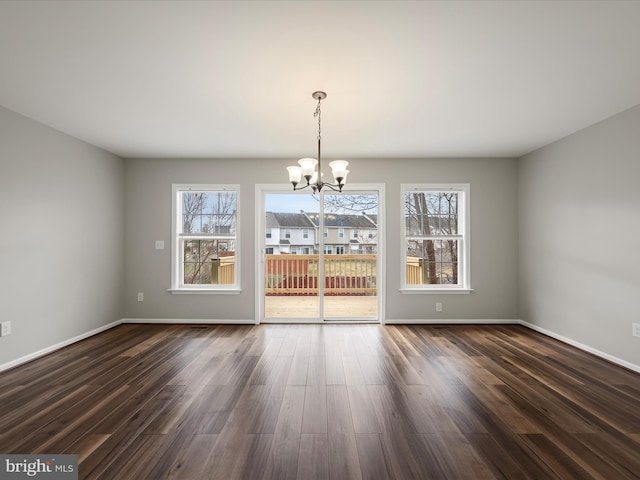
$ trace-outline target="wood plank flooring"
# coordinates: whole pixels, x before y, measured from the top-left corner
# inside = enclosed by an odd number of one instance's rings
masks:
[[[262,325],[258,326],[203,325],[131,325],[122,325],[34,361],[0,374],[0,453],[78,453],[81,478],[86,479],[393,479],[640,479],[640,375],[519,326]]]

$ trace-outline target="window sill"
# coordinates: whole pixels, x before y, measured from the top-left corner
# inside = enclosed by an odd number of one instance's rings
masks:
[[[172,294],[208,294],[240,294],[243,290],[239,288],[229,289],[197,289],[181,288],[179,289],[169,289],[168,291]]]
[[[428,288],[401,288],[400,291],[403,294],[439,294],[437,295],[446,294],[469,294],[475,290],[468,288]]]

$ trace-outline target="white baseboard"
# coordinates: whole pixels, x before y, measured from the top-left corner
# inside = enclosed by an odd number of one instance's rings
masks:
[[[123,320],[119,320],[112,323],[99,327],[95,329],[72,338],[27,355],[7,363],[0,365],[0,372],[4,371],[30,361],[48,354],[54,351],[90,337],[102,332],[108,330],[121,324]]]
[[[640,373],[640,366],[631,363],[588,346],[538,326],[521,320],[519,323],[524,326],[530,329],[548,336],[584,351],[636,372]]]
[[[442,325],[443,324],[472,324],[476,325],[489,324],[519,324],[522,322],[518,319],[386,319],[384,323],[387,324],[423,324],[427,325],[436,324]]]
[[[140,324],[230,324],[255,325],[255,320],[244,320],[222,319],[181,319],[151,318],[123,318],[120,323],[133,324],[137,323]]]

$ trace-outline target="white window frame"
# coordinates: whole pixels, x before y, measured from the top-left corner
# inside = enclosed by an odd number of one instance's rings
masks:
[[[291,239],[292,234],[292,230],[288,228],[287,227],[284,231],[284,239]]]
[[[172,184],[172,238],[171,287],[169,291],[174,294],[236,294],[241,292],[240,268],[241,264],[240,249],[240,185],[236,184]],[[235,254],[235,261],[234,284],[221,284],[201,285],[183,284],[183,277],[182,251],[184,243],[182,232],[182,193],[187,191],[200,192],[235,192],[236,198],[235,236],[229,238],[234,240]],[[213,238],[209,235],[197,235],[203,239]]]
[[[309,239],[309,229],[306,229],[306,228],[302,230],[302,238],[305,239]]]
[[[345,231],[344,227],[339,227],[338,230],[338,238],[344,238],[345,236]]]
[[[401,184],[400,218],[401,242],[401,265],[406,265],[407,239],[406,231],[405,220],[405,194],[416,191],[425,192],[455,192],[459,193],[458,202],[458,235],[436,235],[420,237],[427,240],[449,240],[454,239],[458,241],[458,272],[459,284],[455,285],[437,284],[415,285],[408,285],[406,281],[406,268],[402,268],[400,292],[408,294],[443,294],[452,293],[467,294],[473,291],[471,287],[471,274],[470,267],[471,263],[470,252],[470,184],[466,183],[428,183],[424,184]]]

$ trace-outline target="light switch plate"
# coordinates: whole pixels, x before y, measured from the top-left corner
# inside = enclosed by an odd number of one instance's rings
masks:
[[[11,321],[1,322],[0,336],[4,337],[11,334]]]
[[[155,243],[155,249],[156,249],[160,250],[165,248],[164,245],[164,241],[162,240],[156,240]]]

